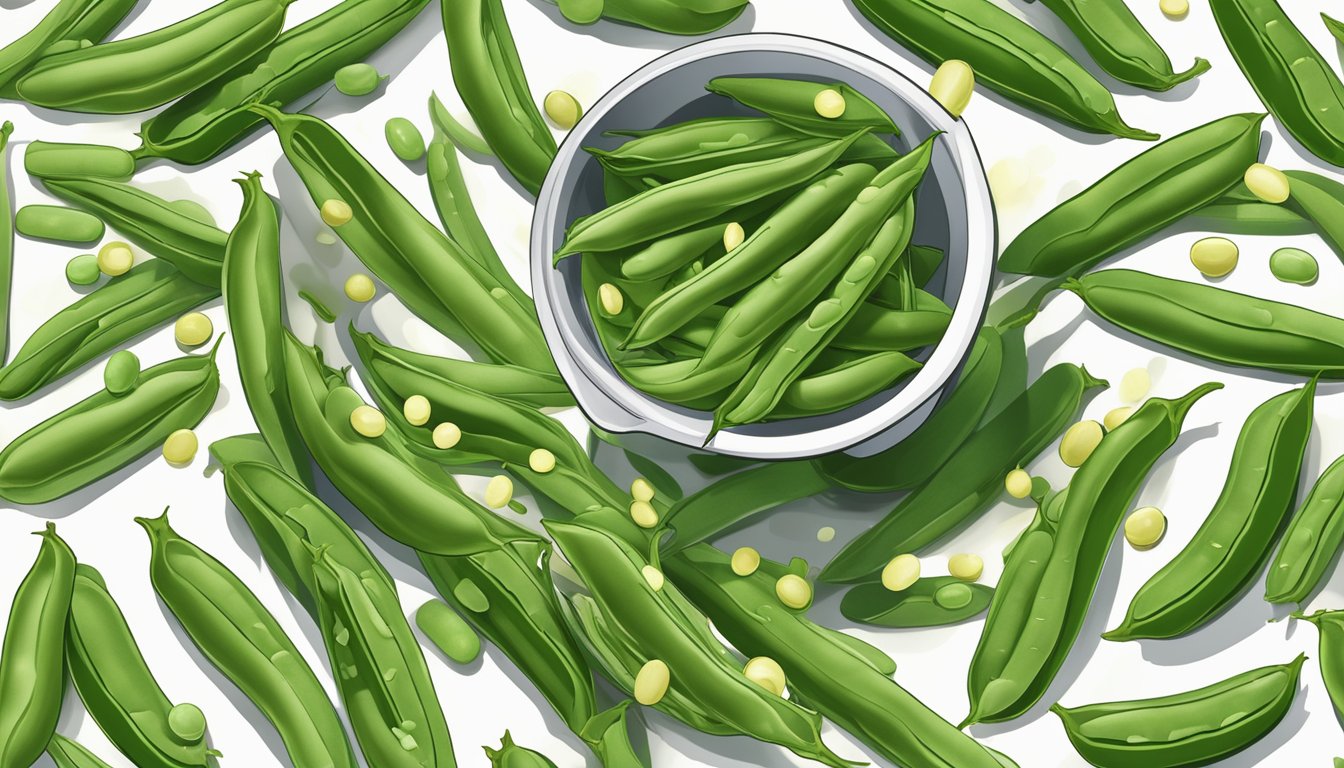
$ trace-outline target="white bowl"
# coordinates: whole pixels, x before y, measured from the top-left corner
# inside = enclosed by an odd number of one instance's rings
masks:
[[[996,250],[995,217],[985,174],[969,130],[908,77],[861,53],[811,38],[777,34],[747,34],[706,40],[668,53],[632,73],[593,105],[560,147],[538,197],[531,233],[532,281],[542,328],[559,371],[587,417],[600,428],[613,433],[645,432],[691,447],[756,459],[799,458],[843,450],[862,456],[893,445],[923,422],[958,375],[981,324],[989,296]],[[660,401],[627,384],[609,361],[597,337],[581,291],[582,256],[569,257],[552,267],[553,254],[570,222],[603,206],[601,166],[583,147],[613,148],[620,140],[602,134],[611,129],[644,129],[710,115],[749,114],[746,110],[704,90],[706,82],[718,76],[778,76],[849,83],[887,111],[903,132],[894,145],[907,150],[936,130],[945,132],[935,144],[930,167],[919,190],[915,243],[939,246],[947,252],[943,265],[929,288],[954,309],[948,329],[915,375],[857,405],[831,414],[723,429],[706,445],[713,415]]]

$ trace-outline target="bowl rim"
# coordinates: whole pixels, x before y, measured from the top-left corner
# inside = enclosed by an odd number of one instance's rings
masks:
[[[949,381],[958,374],[979,330],[989,300],[997,246],[996,219],[983,164],[968,125],[948,113],[930,94],[904,73],[864,53],[837,44],[800,35],[773,33],[742,33],[692,43],[659,56],[629,74],[597,100],[561,144],[537,197],[530,237],[531,276],[541,327],[560,373],[586,417],[603,430],[615,433],[644,432],[696,449],[755,459],[799,458],[846,450],[896,427],[913,416],[926,418]],[[966,208],[966,245],[964,272],[949,327],[920,370],[884,402],[859,417],[787,433],[763,435],[724,429],[706,444],[709,419],[704,420],[702,429],[691,429],[683,411],[641,393],[622,379],[606,360],[598,360],[579,342],[579,330],[559,322],[557,306],[568,301],[553,263],[556,219],[562,214],[560,190],[582,156],[582,145],[605,115],[636,89],[685,65],[711,57],[762,51],[816,57],[883,84],[938,131],[960,173]]]

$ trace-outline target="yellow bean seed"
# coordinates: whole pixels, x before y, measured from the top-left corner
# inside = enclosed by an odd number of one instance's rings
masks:
[[[175,323],[174,332],[176,341],[183,346],[194,347],[203,344],[210,339],[213,333],[213,326],[209,317],[199,312],[190,312],[180,317]]]
[[[1005,479],[1005,487],[1007,492],[1011,497],[1019,499],[1027,498],[1030,494],[1032,489],[1032,480],[1030,474],[1021,468],[1017,468],[1009,472]]]
[[[497,509],[505,507],[512,499],[514,489],[512,480],[507,475],[496,475],[488,481],[484,494],[484,501],[487,507]]]
[[[736,575],[744,577],[752,574],[758,569],[761,559],[760,554],[753,547],[744,547],[737,548],[733,553],[731,559],[731,568]]]
[[[652,501],[655,495],[655,488],[644,478],[640,477],[635,479],[632,483],[630,489],[631,495],[634,500],[648,502]]]
[[[919,579],[921,570],[920,560],[914,554],[902,554],[892,558],[884,568],[881,575],[882,584],[887,589],[894,592],[900,592],[910,587]]]
[[[812,601],[813,594],[811,585],[803,578],[795,574],[786,574],[778,579],[775,586],[776,595],[780,602],[789,608],[800,609],[806,608]]]
[[[954,554],[949,560],[948,565],[949,574],[958,579],[964,581],[973,582],[978,580],[983,573],[984,561],[979,555],[968,553]]]
[[[936,71],[932,79],[929,90],[932,96],[954,117],[959,117],[967,106],[973,94],[975,82],[974,72],[970,65],[960,60],[950,59],[943,62]]]
[[[370,276],[362,273],[357,273],[350,276],[344,284],[344,291],[347,297],[353,302],[364,303],[373,299],[376,293],[376,287]]]
[[[322,230],[317,233],[314,238],[316,242],[322,245],[327,246],[335,245],[338,241],[338,239],[334,233],[326,230]]]
[[[1059,449],[1059,456],[1068,467],[1079,467],[1091,455],[1104,436],[1104,431],[1101,424],[1092,420],[1085,420],[1072,425],[1065,433],[1061,441]]]
[[[1164,15],[1173,20],[1180,20],[1186,18],[1189,12],[1189,4],[1188,0],[1160,0],[1159,7]]]
[[[648,502],[642,501],[633,501],[630,506],[629,511],[634,522],[639,526],[647,529],[655,527],[658,523],[659,518],[657,512]]]
[[[745,231],[741,224],[737,222],[731,222],[725,228],[723,236],[723,242],[725,251],[732,251],[744,242],[745,238]]]
[[[657,704],[665,695],[670,684],[670,670],[666,663],[661,660],[654,659],[645,663],[637,674],[634,686],[634,697],[641,705],[650,706]]]
[[[650,565],[646,565],[642,567],[641,572],[645,580],[653,591],[660,591],[665,583],[665,578],[663,573],[658,569]]]
[[[198,438],[192,429],[180,429],[171,433],[163,444],[162,451],[164,458],[171,464],[175,466],[185,466],[192,461],[198,449]]]
[[[414,426],[421,426],[427,423],[431,415],[431,404],[425,396],[416,394],[406,399],[403,405],[403,413],[408,423]]]
[[[529,467],[535,472],[544,474],[552,471],[556,465],[556,457],[550,450],[543,448],[539,448],[533,450],[529,455]]]
[[[1245,184],[1252,194],[1264,202],[1277,204],[1286,201],[1290,195],[1290,182],[1284,173],[1278,169],[1262,163],[1254,163],[1245,171],[1244,180]]]
[[[1111,410],[1106,413],[1103,419],[1103,424],[1107,431],[1113,430],[1119,426],[1131,416],[1135,409],[1128,406],[1122,406]]]
[[[327,225],[334,227],[340,227],[353,219],[353,212],[351,206],[343,200],[335,199],[328,199],[321,205],[320,216]]]
[[[786,676],[781,666],[773,658],[762,656],[750,658],[743,669],[743,674],[750,680],[778,696],[782,696],[786,685]]]
[[[839,92],[830,88],[819,91],[814,98],[814,108],[817,114],[824,118],[833,119],[839,118],[844,114],[846,107],[845,97]]]
[[[578,122],[582,115],[582,107],[574,96],[564,90],[553,90],[546,94],[543,103],[545,113],[560,129],[569,130]]]
[[[387,423],[386,418],[382,412],[366,404],[357,407],[351,412],[350,421],[352,426],[360,435],[371,438],[376,438],[382,436],[386,430]]]
[[[97,263],[100,271],[109,276],[117,276],[125,273],[133,266],[134,254],[129,245],[120,241],[113,241],[102,246],[97,255]]]
[[[1146,368],[1136,368],[1126,372],[1123,376],[1117,393],[1120,400],[1126,403],[1135,403],[1144,399],[1148,394],[1151,388],[1151,376]]]
[[[462,435],[460,428],[454,423],[450,422],[445,422],[437,425],[432,432],[432,440],[436,448],[444,450],[450,449],[457,445],[461,439]]]
[[[1164,534],[1166,526],[1166,519],[1164,515],[1159,509],[1149,506],[1135,511],[1126,519],[1124,528],[1127,541],[1133,546],[1140,549],[1152,547],[1161,539]]]
[[[834,528],[830,526],[824,526],[818,530],[816,537],[819,542],[826,543],[832,541],[834,538],[836,533]]]
[[[602,309],[607,315],[612,316],[619,315],[624,306],[624,296],[618,287],[610,283],[604,283],[599,286],[599,298]]]
[[[1207,237],[1197,241],[1190,247],[1190,261],[1205,277],[1221,277],[1229,273],[1238,265],[1239,250],[1235,243],[1224,237]]]

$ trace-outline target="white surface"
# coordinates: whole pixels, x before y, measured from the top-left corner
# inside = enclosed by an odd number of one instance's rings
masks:
[[[1031,327],[1033,375],[1055,361],[1079,362],[1114,383],[1136,365],[1153,368],[1155,395],[1173,396],[1211,378],[1228,385],[1193,408],[1183,438],[1156,469],[1135,504],[1162,506],[1171,522],[1166,540],[1147,553],[1115,545],[1082,637],[1043,704],[1016,722],[971,730],[1027,768],[1083,767],[1045,705],[1056,697],[1071,705],[1185,690],[1308,651],[1302,690],[1285,722],[1263,741],[1222,765],[1324,765],[1341,750],[1341,734],[1318,674],[1315,629],[1290,622],[1264,623],[1277,613],[1261,600],[1261,581],[1222,619],[1185,639],[1119,644],[1099,641],[1098,633],[1119,621],[1133,592],[1189,539],[1218,494],[1241,421],[1256,404],[1301,382],[1214,368],[1114,334],[1081,314],[1078,300],[1060,295]],[[130,519],[172,505],[174,526],[232,568],[275,613],[321,676],[330,680],[315,626],[268,572],[245,526],[226,502],[218,476],[203,479],[204,450],[189,470],[174,469],[153,456],[59,503],[16,511],[0,507],[0,599],[7,602],[35,555],[39,539],[26,535],[51,518],[82,560],[102,569],[156,675],[171,699],[202,706],[225,767],[286,765],[276,734],[253,707],[198,654],[158,603],[148,582],[148,539]],[[229,180],[256,167],[286,203],[286,275],[290,296],[300,287],[316,290],[342,312],[337,328],[352,319],[426,352],[452,349],[385,296],[367,308],[338,301],[339,287],[357,263],[342,247],[315,244],[316,216],[270,136],[262,135],[209,166],[186,173],[164,163],[140,174],[137,181],[156,193],[204,202],[226,227],[235,220],[241,194]],[[1148,144],[1081,135],[1020,113],[981,91],[965,114],[988,165],[1019,162],[1021,192],[998,195],[1003,244],[1031,220]],[[317,108],[433,218],[422,170],[397,161],[381,138],[384,119],[401,114],[428,131],[424,102],[432,88],[458,113],[436,8],[432,5],[393,45],[371,61],[394,76],[382,92],[361,100],[328,93]],[[462,766],[486,766],[479,744],[496,744],[505,729],[567,768],[585,764],[586,754],[496,648],[488,648],[481,661],[464,670],[427,650]],[[579,30],[558,24],[555,9],[536,0],[505,0],[535,94],[564,87],[585,103],[661,51],[684,44],[678,38],[607,24]],[[1214,64],[1198,81],[1156,98],[1118,85],[1120,110],[1130,124],[1170,135],[1218,116],[1261,108],[1222,44],[1203,2],[1178,24],[1162,17],[1154,0],[1131,3],[1180,68],[1201,54]],[[1242,264],[1221,285],[1338,314],[1344,267],[1317,238],[1239,238]],[[853,630],[886,649],[899,662],[898,681],[954,722],[965,714],[964,675],[982,624],[976,621],[953,628],[898,632]],[[728,547],[750,542],[774,558],[802,555],[820,564],[892,502],[845,497],[789,507],[721,542]],[[760,0],[729,31],[790,31],[844,43],[888,61],[925,84],[932,70],[878,38],[841,0]],[[80,250],[18,240],[11,349],[16,349],[42,320],[77,296],[63,279],[64,262]],[[16,123],[15,178],[18,205],[47,201],[20,170],[23,143],[32,139],[108,142],[131,148],[137,119],[65,115],[2,102],[0,116]],[[805,764],[780,749],[741,738],[704,737],[650,711],[650,740],[655,765],[776,766]],[[513,273],[524,279],[529,205],[490,167],[468,167],[470,189]],[[987,583],[998,578],[1000,549],[1030,517],[1025,504],[1004,502],[925,562],[925,573],[943,573],[945,555],[971,550],[985,556]],[[0,405],[0,441],[5,441],[102,386],[96,364],[35,401]],[[1344,401],[1339,384],[1321,385],[1303,487],[1344,448]],[[1156,238],[1137,252],[1111,261],[1185,279],[1199,280],[1186,255],[1198,233],[1179,232]],[[227,344],[221,358],[225,385],[215,410],[200,427],[201,444],[251,428]],[[1268,274],[1267,255],[1282,244],[1303,247],[1319,257],[1322,278],[1312,288],[1279,284]],[[408,614],[431,593],[426,579],[409,565],[408,551],[356,522],[399,580]],[[60,726],[116,766],[126,766],[69,693]],[[205,7],[209,0],[153,0],[119,34],[142,33]],[[0,37],[7,41],[32,25],[54,0],[0,0]],[[1293,16],[1333,64],[1337,50],[1316,15],[1330,3],[1301,0],[1290,5]],[[316,324],[306,306],[295,300],[290,317],[299,336],[320,341],[339,358],[334,330]],[[1269,161],[1282,167],[1314,167],[1270,120]],[[146,366],[179,354],[166,327],[133,346]],[[825,737],[845,757],[873,759],[860,744],[828,725]],[[1043,7],[1014,2],[1058,40],[1070,39]],[[1344,607],[1343,572],[1312,602],[1313,607]],[[1069,475],[1051,449],[1033,468],[1059,485]],[[812,615],[839,627],[838,594],[827,592]],[[291,7],[291,25],[330,6],[330,0],[304,0]],[[1085,413],[1095,419],[1119,403],[1113,390],[1095,397]],[[824,524],[837,528],[836,540],[819,545],[814,534]],[[217,302],[207,310],[220,328],[224,317]],[[572,412],[565,423],[583,428]]]

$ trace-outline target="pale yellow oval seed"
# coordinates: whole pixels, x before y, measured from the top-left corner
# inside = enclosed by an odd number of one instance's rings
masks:
[[[544,474],[552,471],[556,465],[556,458],[552,451],[544,448],[539,448],[533,450],[529,455],[529,467],[535,472]]]
[[[351,412],[350,422],[355,431],[365,437],[374,438],[382,436],[386,430],[387,423],[383,413],[370,405],[365,404],[357,407]]]
[[[670,670],[666,663],[658,659],[654,659],[645,663],[637,674],[634,686],[634,698],[641,704],[648,706],[656,705],[665,695],[670,684]]]
[[[811,585],[801,577],[795,574],[786,574],[778,579],[775,586],[776,595],[780,602],[787,607],[795,609],[804,609],[811,603],[813,594]]]
[[[1239,250],[1235,243],[1224,237],[1207,237],[1197,241],[1190,247],[1190,261],[1205,277],[1221,277],[1229,273],[1238,265]]]
[[[1133,546],[1140,549],[1152,547],[1165,535],[1166,519],[1164,515],[1159,509],[1149,506],[1135,511],[1126,519],[1124,528],[1127,541]]]
[[[175,323],[174,332],[176,341],[183,346],[194,347],[203,344],[210,339],[213,333],[213,326],[209,317],[199,312],[190,312],[180,317]]]
[[[461,430],[455,423],[449,422],[445,422],[437,425],[432,432],[432,439],[435,446],[440,449],[445,450],[450,449],[457,445],[462,436]]]
[[[814,108],[817,114],[824,118],[833,119],[839,118],[845,113],[846,103],[844,96],[839,92],[830,88],[819,91],[814,98]]]
[[[983,573],[984,561],[979,555],[971,553],[960,553],[949,558],[948,565],[949,574],[959,580],[971,582],[977,581]]]
[[[1021,468],[1017,468],[1009,472],[1005,479],[1005,487],[1007,492],[1011,497],[1019,499],[1027,498],[1030,495],[1032,487],[1032,480],[1030,474]]]
[[[645,580],[653,591],[659,591],[663,587],[665,580],[664,574],[658,569],[649,564],[642,567],[641,572]]]
[[[403,414],[409,424],[415,426],[421,426],[427,423],[431,415],[431,404],[425,396],[416,394],[406,399],[403,405]]]
[[[349,300],[361,303],[368,302],[374,298],[376,291],[375,285],[370,276],[362,273],[357,273],[350,276],[344,284],[344,291]]]
[[[1145,399],[1151,388],[1151,376],[1146,368],[1135,368],[1125,373],[1122,378],[1117,393],[1121,402],[1130,403],[1135,403]]]
[[[731,222],[725,228],[723,235],[723,242],[725,251],[732,251],[744,242],[745,238],[745,232],[741,224],[737,222]]]
[[[781,666],[773,658],[762,656],[750,658],[743,669],[743,674],[750,680],[778,696],[782,696],[786,685],[786,676]]]
[[[112,241],[101,247],[97,255],[97,263],[101,272],[109,276],[117,276],[125,273],[133,266],[134,255],[129,245],[120,241]]]
[[[1093,452],[1104,436],[1104,431],[1101,424],[1092,420],[1085,420],[1072,425],[1064,434],[1059,447],[1059,456],[1066,465],[1072,467],[1079,467]]]
[[[975,82],[974,72],[970,65],[960,60],[950,59],[943,62],[936,71],[932,79],[929,90],[931,95],[954,117],[959,117],[967,106],[973,94]]]
[[[1159,7],[1164,15],[1173,20],[1180,20],[1187,17],[1190,9],[1188,0],[1160,0]]]
[[[1130,417],[1135,409],[1128,406],[1122,406],[1111,410],[1106,413],[1103,419],[1103,425],[1109,431],[1113,430],[1119,426]]]
[[[832,541],[834,538],[836,533],[834,528],[830,526],[824,526],[818,530],[816,538],[819,542],[826,543]]]
[[[343,200],[335,199],[328,199],[321,205],[320,216],[327,225],[334,227],[340,227],[353,219],[353,212],[351,206]]]
[[[192,461],[198,449],[198,438],[192,429],[180,429],[171,433],[164,442],[162,448],[163,457],[173,466],[185,466]]]
[[[894,592],[900,592],[910,587],[919,579],[921,570],[920,560],[914,554],[902,554],[892,558],[884,568],[881,575],[882,584],[887,589]]]
[[[544,96],[543,106],[546,114],[560,129],[569,130],[578,122],[582,115],[582,107],[574,96],[564,90],[552,90]]]
[[[752,574],[758,569],[761,559],[760,554],[754,548],[745,546],[737,549],[733,552],[731,559],[731,567],[735,575],[744,577]]]
[[[655,497],[655,488],[644,478],[640,477],[635,479],[632,483],[630,489],[631,495],[633,499],[639,501],[649,502]]]
[[[1255,163],[1248,168],[1244,175],[1245,184],[1252,194],[1264,202],[1277,204],[1286,201],[1290,195],[1290,182],[1284,173],[1278,169],[1262,163]]]
[[[658,515],[655,509],[648,502],[642,501],[633,501],[630,506],[629,511],[634,522],[641,527],[647,529],[655,527],[658,523]]]
[[[607,315],[612,316],[619,315],[624,306],[624,298],[622,293],[618,287],[610,283],[603,283],[598,288],[599,299],[602,309]]]
[[[507,475],[496,475],[490,479],[484,493],[484,501],[486,506],[497,509],[505,507],[512,499],[514,489],[512,480]]]

